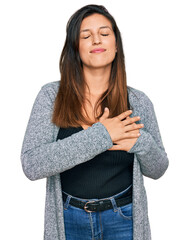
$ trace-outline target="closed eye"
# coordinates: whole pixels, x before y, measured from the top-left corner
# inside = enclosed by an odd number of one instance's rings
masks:
[[[87,39],[92,35],[87,35],[89,36],[82,37],[83,39]],[[103,36],[109,36],[109,34],[100,34]]]
[[[83,37],[83,39],[86,39],[90,37],[90,34],[89,36]]]

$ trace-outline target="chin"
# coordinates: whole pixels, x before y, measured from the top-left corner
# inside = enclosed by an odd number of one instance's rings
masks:
[[[86,66],[88,68],[103,68],[110,67],[112,64],[112,60],[111,62],[107,62],[101,61],[102,62],[99,61],[95,61],[93,64],[92,62],[89,64],[83,64],[83,66]]]
[[[111,64],[101,64],[103,65],[99,64],[97,65],[93,65],[87,66],[87,68],[94,69],[99,69],[111,67]]]

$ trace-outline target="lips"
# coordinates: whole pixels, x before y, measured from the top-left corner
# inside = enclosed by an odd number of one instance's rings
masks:
[[[90,53],[100,53],[106,51],[106,49],[101,48],[97,48],[92,50],[91,49]]]

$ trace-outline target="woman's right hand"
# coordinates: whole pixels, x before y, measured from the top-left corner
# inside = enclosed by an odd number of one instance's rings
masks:
[[[102,116],[100,117],[99,122],[101,122],[106,128],[109,133],[113,143],[122,139],[134,138],[138,138],[140,136],[139,129],[143,127],[143,125],[141,124],[136,124],[135,122],[140,120],[140,117],[138,116],[132,117],[132,118],[128,116],[133,112],[129,110],[125,112],[124,112],[117,116],[112,118],[108,118],[109,114],[109,109],[107,108],[105,108],[105,110]]]

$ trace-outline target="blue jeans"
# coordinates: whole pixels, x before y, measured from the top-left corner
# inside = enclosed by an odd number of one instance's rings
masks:
[[[111,197],[105,198],[111,200],[113,208],[108,210],[96,212],[87,212],[84,210],[70,205],[69,202],[72,197],[79,200],[86,202],[90,200],[91,201],[98,200],[100,199],[83,199],[75,197],[69,195],[64,203],[64,220],[66,240],[133,240],[133,230],[132,207],[132,203],[126,205],[121,207],[117,207],[116,204],[115,199],[119,197],[129,190],[131,186],[120,193],[119,193]]]

